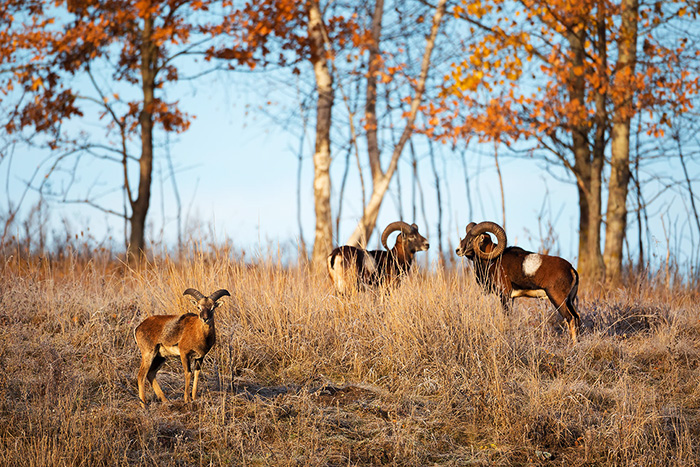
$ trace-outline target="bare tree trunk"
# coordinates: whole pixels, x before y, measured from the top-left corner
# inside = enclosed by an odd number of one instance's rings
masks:
[[[630,176],[628,153],[629,149],[629,126],[614,124],[612,134],[612,143],[611,172],[608,190],[607,216],[604,259],[606,267],[606,280],[613,285],[617,285],[621,281],[623,245],[626,231],[626,218],[627,214],[626,201]]]
[[[169,132],[166,132],[166,155],[171,182],[173,189],[173,193],[175,197],[176,208],[177,214],[176,213],[177,231],[177,249],[178,253],[181,253],[184,245],[182,234],[182,204],[176,179],[174,167],[170,150],[170,143]]]
[[[345,161],[345,166],[341,183],[340,189],[338,195],[338,206],[335,221],[335,230],[336,242],[340,242],[339,236],[340,228],[340,223],[342,211],[344,196],[345,189],[350,168],[350,161],[352,149],[352,146],[350,146],[346,154]]]
[[[636,148],[635,167],[635,175],[633,179],[635,186],[635,190],[637,201],[637,211],[636,209],[638,228],[638,235],[637,239],[638,247],[638,269],[640,273],[645,269],[644,261],[643,225],[642,212],[644,203],[641,188],[639,181],[640,172],[639,171],[641,158],[639,148]],[[640,129],[638,125],[638,132]]]
[[[355,125],[356,105],[352,105],[347,93],[345,93],[342,85],[339,81],[338,88],[348,113],[349,132],[348,149],[344,171],[338,198],[338,207],[336,215],[335,228],[335,242],[339,244],[340,225],[346,184],[350,168],[350,156],[355,153],[360,181],[362,197],[362,208],[364,208],[365,202],[365,191],[363,173],[359,156],[359,150],[357,140],[357,133],[355,129]],[[359,96],[360,80],[356,80],[356,92]],[[333,73],[338,73],[335,64],[331,61]],[[327,46],[330,47],[328,36],[324,36]]]
[[[371,38],[371,42],[369,46],[369,51],[366,94],[365,111],[367,142],[367,150],[373,182],[373,186],[378,184],[384,176],[380,162],[380,151],[378,141],[378,123],[376,113],[377,91],[377,76],[380,70],[381,58],[379,45],[381,40],[382,24],[384,5],[384,0],[376,0],[372,19]]]
[[[423,221],[425,225],[425,232],[424,234],[426,238],[430,238],[430,231],[425,205],[425,198],[417,167],[418,162],[412,141],[409,145],[412,157],[412,171],[413,179],[412,202],[413,206],[412,213],[412,219],[414,223],[417,218],[416,207],[416,196],[420,197],[419,198],[420,209]]]
[[[600,246],[601,208],[602,173],[604,158],[606,118],[605,109],[605,95],[599,93],[596,97],[596,122],[597,126],[593,150],[589,146],[590,129],[586,121],[573,128],[572,133],[574,160],[573,172],[576,176],[579,201],[579,249],[578,271],[584,284],[592,284],[600,282],[604,274],[604,268]],[[572,70],[583,66],[585,53],[582,34],[571,32],[568,37],[569,44],[573,53]],[[586,94],[586,84],[582,76],[577,76],[573,71],[569,79],[569,98],[571,102],[584,103]]]
[[[378,140],[378,123],[376,113],[377,91],[377,75],[380,69],[381,58],[379,45],[381,40],[382,24],[384,5],[384,0],[376,0],[372,19],[371,42],[368,48],[369,52],[366,92],[365,110],[367,151],[372,178],[373,194],[368,205],[363,204],[364,214],[371,203],[376,191],[381,185],[384,176],[380,161],[380,152]],[[351,236],[347,244],[351,244],[366,246],[376,223],[378,208],[367,220],[365,214],[360,222],[364,227],[359,233],[358,238],[354,239],[355,235]],[[375,200],[373,205],[377,205]]]
[[[587,245],[588,267],[586,271],[586,277],[589,282],[599,284],[605,279],[605,266],[601,250],[602,198],[602,174],[605,158],[606,130],[608,123],[608,117],[606,109],[607,92],[601,89],[595,93],[596,118],[596,129],[590,163],[590,171],[588,197],[588,212],[589,216]],[[605,82],[607,74],[606,21],[605,1],[601,0],[598,4],[597,19],[597,51],[600,56],[598,73],[601,85]]]
[[[599,148],[595,146],[592,155],[590,170],[590,174],[588,213],[589,217],[588,224],[587,253],[589,266],[586,272],[587,280],[592,283],[599,283],[603,281],[605,277],[605,266],[601,249],[602,202],[602,174],[605,157],[604,135],[602,135],[600,140],[604,144]]]
[[[302,112],[303,130],[300,139],[299,150],[297,158],[298,159],[297,170],[297,188],[296,192],[297,214],[297,221],[299,234],[298,257],[300,264],[304,266],[308,264],[308,254],[303,231],[302,218],[301,184],[303,163],[304,141],[306,134],[306,117],[304,112]]]
[[[500,193],[501,197],[502,222],[502,226],[505,231],[506,228],[506,212],[505,197],[504,190],[503,179],[498,158],[498,142],[494,142],[494,155],[495,165],[499,182]]]
[[[446,7],[446,0],[439,0],[433,17],[430,35],[427,39],[422,61],[420,74],[415,92],[408,115],[406,125],[393,151],[390,163],[385,173],[379,164],[379,159],[378,147],[374,153],[368,152],[373,175],[373,192],[364,211],[363,216],[347,243],[351,245],[358,245],[367,241],[375,227],[380,208],[385,194],[389,186],[390,181],[394,174],[404,147],[409,140],[414,128],[416,116],[424,94],[427,77],[430,66],[430,59],[436,41],[437,35]],[[372,120],[376,130],[376,109],[366,107],[367,126],[372,130]],[[370,82],[374,78],[371,73],[368,79],[368,102],[372,99]],[[373,31],[373,38],[378,48],[379,36],[375,36]],[[376,82],[375,80],[374,97],[376,102]],[[368,134],[368,147],[372,144]],[[383,0],[377,0],[378,4],[383,4]],[[370,56],[370,67],[374,61]],[[377,8],[375,8],[375,16],[377,13]],[[373,27],[375,19],[373,17]]]
[[[595,263],[594,259],[590,253],[591,237],[592,225],[590,200],[591,176],[591,153],[589,145],[589,129],[584,123],[572,129],[572,136],[574,159],[574,171],[576,175],[579,200],[579,250],[578,270],[584,282],[594,275]],[[569,80],[569,99],[572,103],[576,102],[581,103],[585,101],[585,83],[582,76],[578,76],[572,71]],[[568,41],[572,51],[572,70],[583,65],[584,53],[582,38],[574,32],[569,32]]]
[[[325,31],[318,0],[311,0],[307,4],[309,18],[308,32],[312,50],[311,61],[313,65],[318,96],[317,104],[316,135],[315,151],[313,159],[314,163],[314,191],[316,222],[315,238],[312,255],[312,263],[315,270],[321,270],[325,265],[326,256],[332,251],[332,221],[330,197],[331,193],[330,165],[331,161],[330,132],[334,94],[332,77],[328,67],[325,43]]]
[[[304,267],[308,266],[309,258],[303,230],[302,217],[302,183],[304,144],[306,139],[308,119],[307,114],[307,110],[300,95],[298,82],[296,87],[297,97],[299,104],[299,114],[301,118],[302,129],[299,141],[299,146],[297,156],[297,179],[296,196],[297,222],[299,239],[298,246],[298,260],[300,265]]]
[[[466,159],[466,145],[460,153],[460,157],[464,174],[466,194],[468,209],[468,214],[467,219],[470,223],[473,218],[473,212],[471,194],[470,185],[470,181]]]
[[[626,202],[630,177],[629,155],[630,137],[630,124],[634,111],[633,99],[634,95],[633,79],[636,65],[636,48],[639,4],[637,0],[622,0],[622,17],[619,43],[618,74],[617,78],[623,92],[622,100],[614,109],[611,146],[611,172],[609,181],[605,246],[604,258],[606,270],[606,278],[610,284],[615,285],[621,283],[623,246],[626,231],[627,215]]]
[[[414,146],[412,140],[409,144],[409,147],[411,155],[412,177],[412,215],[411,220],[415,221],[417,213],[416,212],[416,199],[418,188],[420,188],[420,182],[418,178],[417,165],[417,160]],[[421,192],[422,195],[422,189]]]
[[[696,206],[695,199],[695,195],[692,188],[692,184],[684,158],[683,147],[681,143],[680,135],[679,130],[674,130],[673,139],[677,142],[678,152],[679,158],[682,166],[686,184],[688,190],[689,198],[696,226],[700,234],[700,217],[698,214],[698,210]]]
[[[153,109],[156,71],[157,63],[157,46],[151,39],[153,20],[150,16],[144,19],[144,28],[142,34],[143,39],[141,47],[141,70],[143,101],[143,108],[139,117],[141,132],[141,156],[139,160],[139,181],[137,198],[131,202],[132,213],[130,220],[131,227],[130,238],[127,251],[127,258],[130,265],[137,265],[145,251],[145,234],[146,218],[150,203],[150,195],[152,178],[153,156]],[[128,181],[125,181],[125,186],[128,190]]]
[[[432,140],[428,139],[430,155],[431,165],[434,177],[437,200],[438,221],[437,225],[438,247],[438,260],[440,265],[444,267],[445,261],[442,239],[442,201],[440,181],[436,166],[434,149]]]

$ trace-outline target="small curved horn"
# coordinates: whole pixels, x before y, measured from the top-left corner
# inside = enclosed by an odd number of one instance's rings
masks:
[[[472,228],[470,234],[474,237],[473,242],[474,253],[482,260],[491,260],[501,255],[506,248],[507,240],[506,234],[503,228],[494,222],[481,222]],[[480,249],[479,240],[480,235],[487,232],[494,234],[497,238],[498,242],[494,249],[489,253],[485,253]]]
[[[198,301],[205,297],[202,293],[197,290],[193,288],[189,288],[184,291],[183,295],[190,295],[196,299]]]
[[[477,225],[475,222],[470,222],[466,227],[466,233],[468,236],[473,227]]]
[[[215,302],[224,296],[230,296],[230,293],[225,289],[220,289],[210,295],[209,298],[213,301]]]
[[[406,232],[411,231],[412,227],[405,222],[401,221],[397,221],[389,224],[382,233],[381,242],[385,249],[389,250],[386,242],[390,234],[397,230],[401,230],[402,233]]]

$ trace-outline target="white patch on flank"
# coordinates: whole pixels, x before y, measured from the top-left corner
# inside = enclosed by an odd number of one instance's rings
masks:
[[[525,257],[523,264],[523,271],[525,275],[531,276],[535,274],[541,265],[542,261],[541,255],[537,254],[530,254]]]

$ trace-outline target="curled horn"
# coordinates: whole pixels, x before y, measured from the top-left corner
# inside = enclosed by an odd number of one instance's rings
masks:
[[[412,230],[412,226],[411,226],[405,222],[401,221],[397,221],[389,224],[382,233],[381,242],[385,249],[389,250],[386,242],[390,234],[397,230],[401,230],[402,233],[410,232]]]
[[[220,289],[210,295],[209,297],[212,301],[216,302],[219,299],[224,296],[230,296],[230,293],[225,289]]]
[[[473,237],[473,247],[476,255],[483,260],[491,260],[502,254],[506,247],[507,241],[506,234],[503,228],[494,222],[482,222],[474,226],[470,231],[470,233]],[[498,242],[494,249],[489,253],[485,253],[480,249],[479,240],[480,235],[487,232],[494,234],[497,238]]]
[[[190,295],[196,299],[198,301],[206,297],[203,294],[197,290],[193,288],[189,288],[184,291],[183,295]]]

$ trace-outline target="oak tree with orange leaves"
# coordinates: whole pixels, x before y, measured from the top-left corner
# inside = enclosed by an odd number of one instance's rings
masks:
[[[195,56],[205,58],[213,46],[212,39],[220,33],[231,8],[231,1],[140,0],[136,1],[115,0],[97,1],[93,0],[21,1],[0,1],[0,10],[3,32],[0,36],[0,59],[2,86],[6,95],[3,104],[8,115],[4,129],[10,133],[28,133],[27,141],[37,141],[35,133],[46,135],[40,142],[50,148],[55,155],[52,167],[56,168],[67,158],[88,154],[120,166],[123,188],[128,206],[120,213],[117,208],[101,205],[88,197],[80,200],[106,212],[124,217],[130,227],[127,245],[129,263],[138,263],[146,248],[145,237],[146,222],[151,196],[152,175],[155,153],[154,132],[183,132],[189,127],[190,117],[179,108],[177,102],[165,100],[167,86],[182,78],[178,64]],[[105,130],[102,136],[71,133],[71,124],[89,112],[96,112]],[[237,57],[241,61],[248,60],[243,54]],[[136,168],[137,176],[130,174]]]
[[[646,133],[659,136],[664,122],[661,109],[674,108],[674,112],[687,112],[698,91],[698,80],[677,72],[677,67],[698,58],[696,46],[678,39],[679,33],[697,19],[689,4],[678,2],[640,4],[635,0],[623,0],[618,3],[602,0],[586,0],[579,2],[529,0],[518,2],[499,0],[462,1],[453,11],[474,34],[475,40],[465,46],[465,59],[454,63],[451,73],[446,77],[442,105],[426,109],[427,116],[440,123],[428,131],[433,137],[447,139],[475,137],[504,144],[527,155],[537,153],[552,163],[563,166],[575,179],[579,195],[579,272],[588,283],[600,283],[604,278],[616,285],[622,278],[622,251],[626,228],[628,186],[630,178],[630,121],[636,115],[643,115]],[[601,227],[605,223],[605,251],[601,253]],[[603,194],[607,194],[607,209],[603,209]],[[636,46],[641,40],[645,45],[640,49]],[[605,177],[606,163],[610,176]]]

